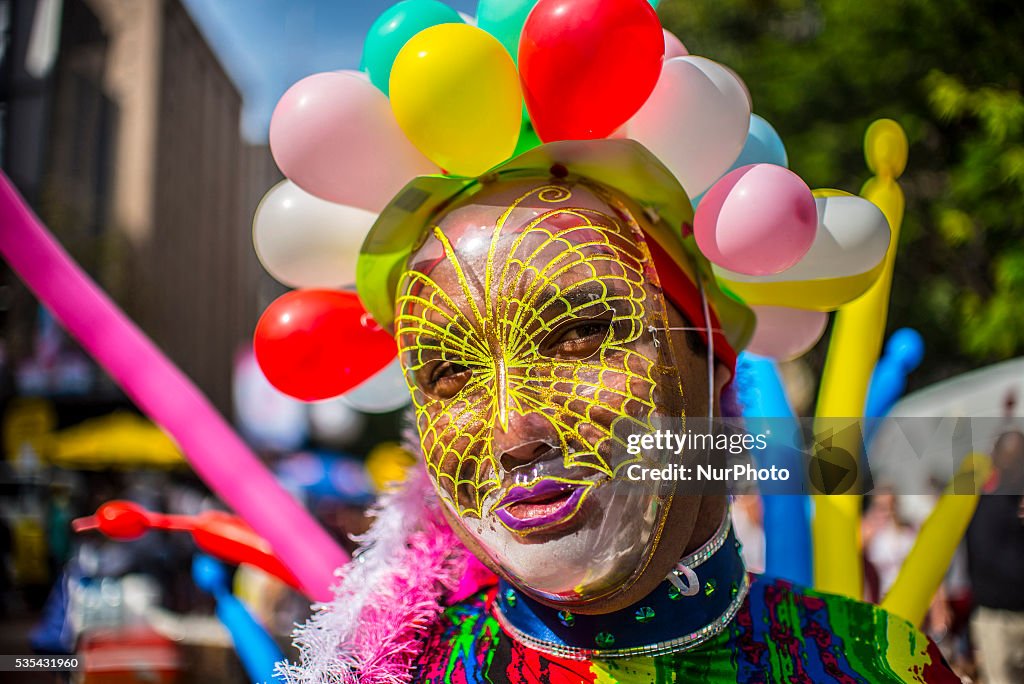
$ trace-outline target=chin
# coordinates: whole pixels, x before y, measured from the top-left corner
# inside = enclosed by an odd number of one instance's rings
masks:
[[[498,516],[488,512],[480,519],[459,519],[458,524],[464,528],[493,562],[503,569],[507,579],[522,590],[538,599],[568,607],[613,595],[632,584],[646,564],[653,549],[658,523],[657,506],[652,506],[650,498],[614,491],[616,487],[601,487],[594,490],[573,518],[557,527],[526,533],[509,529]]]

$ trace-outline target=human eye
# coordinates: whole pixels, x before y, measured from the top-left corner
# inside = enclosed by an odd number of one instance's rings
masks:
[[[466,365],[451,360],[437,359],[424,365],[417,373],[417,382],[426,394],[441,399],[449,399],[458,394],[468,383],[472,375],[472,370]]]
[[[578,319],[559,326],[547,337],[541,347],[541,353],[547,356],[556,358],[579,359],[588,358],[598,351],[608,338],[611,327],[611,317],[599,317],[601,318]]]

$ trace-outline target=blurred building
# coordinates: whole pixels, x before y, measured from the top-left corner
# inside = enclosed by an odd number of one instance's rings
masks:
[[[250,220],[260,197],[279,177],[266,147],[247,145],[239,136],[241,96],[179,0],[0,0],[0,27],[3,31],[0,73],[0,163],[64,245],[177,364],[230,416],[231,364],[238,347],[249,339],[262,306],[260,287],[267,287],[251,245]],[[38,308],[8,272],[0,308],[5,308],[3,337],[14,365],[32,356]]]

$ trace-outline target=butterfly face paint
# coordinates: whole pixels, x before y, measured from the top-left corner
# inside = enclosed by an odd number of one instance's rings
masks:
[[[652,431],[655,418],[682,421],[682,391],[668,336],[665,306],[643,234],[641,210],[605,188],[580,181],[523,180],[487,186],[437,220],[412,255],[398,290],[396,325],[400,356],[412,394],[426,465],[440,496],[458,521],[514,583],[539,597],[571,604],[602,598],[630,585],[643,570],[659,538],[671,497],[663,491],[626,479],[626,467],[652,456],[627,453],[627,436]]]

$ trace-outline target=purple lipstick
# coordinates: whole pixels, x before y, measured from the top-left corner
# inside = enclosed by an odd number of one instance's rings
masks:
[[[493,509],[495,514],[506,527],[517,532],[527,532],[549,527],[565,521],[572,517],[578,509],[582,498],[590,487],[576,483],[569,483],[548,479],[541,479],[531,485],[512,487]]]

